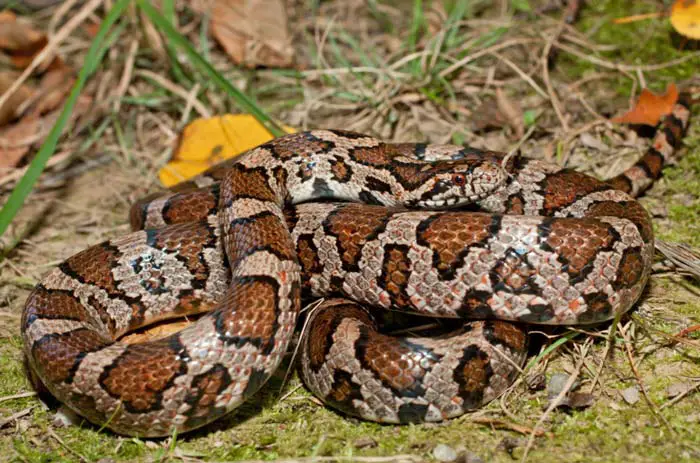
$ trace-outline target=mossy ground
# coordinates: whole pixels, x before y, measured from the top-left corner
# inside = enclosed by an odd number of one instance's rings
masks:
[[[494,402],[480,412],[439,425],[383,426],[347,418],[317,404],[295,376],[283,387],[281,371],[260,394],[235,413],[191,434],[170,439],[153,440],[119,437],[89,425],[62,427],[55,423],[55,408],[46,409],[35,397],[4,398],[32,390],[22,365],[19,314],[30,287],[51,266],[86,246],[125,232],[128,204],[154,187],[154,170],[164,162],[170,140],[141,131],[133,121],[149,110],[177,132],[182,126],[178,104],[162,91],[147,88],[118,114],[112,113],[104,144],[91,151],[112,153],[113,162],[70,179],[59,188],[38,190],[18,219],[13,232],[18,237],[29,223],[37,222],[22,244],[6,257],[0,268],[3,326],[0,335],[0,460],[41,462],[89,460],[269,460],[295,458],[411,455],[416,460],[431,460],[434,447],[440,443],[485,461],[511,461],[521,459],[529,436],[483,424],[485,418],[533,429],[547,403],[547,392],[529,390],[522,381],[502,403]],[[631,315],[621,321],[639,379],[630,367],[624,340],[618,332],[605,359],[608,324],[576,337],[542,358],[528,373],[571,373],[582,356],[581,390],[588,391],[598,371],[602,371],[592,406],[579,410],[554,410],[542,424],[547,434],[535,440],[528,461],[695,461],[700,460],[700,394],[692,393],[670,404],[669,386],[700,381],[700,352],[697,331],[680,340],[669,337],[700,323],[700,283],[670,271],[654,274],[647,292]],[[484,77],[498,64],[496,58],[471,62],[472,81],[462,75],[420,82],[400,81],[391,96],[412,95],[386,113],[364,90],[380,83],[362,76],[336,77],[331,73],[319,80],[283,76],[267,71],[251,71],[235,75],[272,115],[302,126],[346,127],[357,122],[357,113],[376,103],[378,115],[353,128],[388,136],[437,141],[455,140],[505,150],[515,141],[502,135],[507,129],[486,133],[474,131],[470,121],[484,116],[477,111],[455,112],[454,105],[466,107],[491,98],[493,91]],[[611,19],[661,9],[662,3],[609,1],[586,2],[574,28],[591,47],[590,55],[613,64],[648,65],[688,56],[694,52],[678,49],[668,20],[657,19],[623,25],[611,24]],[[552,83],[563,98],[570,125],[576,129],[592,119],[576,98],[565,94],[567,85],[596,73],[604,74],[584,85],[587,103],[605,116],[621,111],[642,77],[652,90],[663,90],[669,82],[698,87],[699,57],[653,71],[616,71],[560,51],[551,72]],[[663,179],[642,201],[654,214],[657,237],[700,247],[700,125],[696,118],[685,141],[684,156],[677,166],[666,168]],[[329,36],[343,52],[327,52],[332,65],[343,68],[340,58],[369,66],[389,51],[383,46],[394,37],[405,39],[414,5],[406,4],[388,12],[394,24],[391,34],[382,14],[369,15],[368,26],[360,35],[351,21],[337,20],[342,34]],[[522,0],[501,10],[477,2],[463,17],[467,28],[479,28],[496,43],[514,37],[552,34],[558,19],[524,11]],[[508,67],[499,67],[494,77],[524,108],[537,112],[535,136],[524,145],[525,153],[540,156],[562,148],[563,135],[550,105],[536,96],[516,75],[501,76]],[[296,21],[317,13],[323,24],[345,7],[339,1],[296,3],[291,14]],[[605,153],[571,153],[568,163],[583,170],[615,161],[615,149]],[[524,50],[509,56],[541,83],[536,48],[531,56]],[[318,44],[309,30],[300,27],[299,53],[317,63]],[[623,390],[639,385],[640,379],[654,408],[642,398],[630,405],[620,396]],[[326,106],[304,106],[315,96],[328,90],[335,99]],[[605,126],[602,133],[592,132],[613,145],[615,132]],[[124,63],[118,47],[107,65]],[[369,45],[372,34],[383,35],[380,46]],[[213,103],[213,112],[227,111],[227,103]],[[581,353],[588,338],[595,340],[589,352]],[[357,104],[356,109],[331,105],[340,102]],[[419,114],[418,124],[409,122],[411,111]],[[87,135],[77,133],[70,140],[82,140]],[[150,55],[144,50],[136,65]]]

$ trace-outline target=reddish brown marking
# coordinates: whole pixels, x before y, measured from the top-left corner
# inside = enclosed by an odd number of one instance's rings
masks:
[[[29,326],[27,322],[36,318],[64,319],[68,319],[85,322],[91,319],[90,315],[77,298],[71,294],[62,291],[48,290],[38,285],[29,296],[26,302],[23,314],[25,330]]]
[[[546,240],[547,245],[568,263],[567,272],[571,275],[576,275],[589,266],[593,265],[596,256],[601,250],[609,247],[615,238],[609,225],[596,220],[586,219],[556,219],[551,222],[549,235]]]
[[[341,376],[334,381],[334,382],[328,398],[334,402],[343,403],[345,402],[355,394],[354,387],[349,377]]]
[[[320,273],[323,269],[318,256],[318,250],[313,240],[313,235],[303,235],[298,238],[296,243],[297,247],[297,255],[302,266],[302,270],[304,273],[304,281],[307,283],[313,273]]]
[[[351,318],[357,320],[363,324],[374,327],[374,323],[368,313],[353,302],[343,299],[331,299],[323,303],[317,310],[308,328],[310,335],[306,335],[309,363],[312,369],[318,371],[324,362],[333,342],[332,337],[340,323],[345,319]]]
[[[421,352],[414,352],[396,338],[381,334],[371,329],[363,330],[367,337],[360,340],[361,346],[358,350],[358,354],[362,363],[376,374],[383,383],[396,390],[400,391],[410,389],[417,382],[416,374],[421,377],[424,373],[420,360]]]
[[[589,176],[579,172],[564,170],[547,176],[544,182],[544,213],[549,216],[561,209],[574,203],[577,199],[590,193],[608,188],[601,182]]]
[[[227,337],[252,338],[267,340],[274,337],[277,317],[277,288],[269,282],[262,279],[258,280],[245,280],[237,283],[235,289],[228,293],[224,306],[235,309],[223,311],[220,316],[221,326],[218,330]]]
[[[591,205],[586,213],[587,217],[601,217],[608,216],[624,218],[629,220],[636,225],[644,242],[649,242],[653,237],[653,231],[651,221],[647,212],[641,204],[635,201],[627,201],[623,203],[612,201],[603,201]]]
[[[307,157],[316,153],[325,152],[332,148],[329,142],[319,140],[303,139],[298,135],[279,138],[273,142],[262,147],[273,151],[278,158],[284,161],[297,156]]]
[[[509,198],[506,207],[505,213],[513,215],[520,215],[524,214],[525,208],[524,200],[519,196],[514,196]]]
[[[180,194],[171,197],[168,201],[164,210],[164,221],[169,224],[199,221],[205,219],[211,214],[215,212],[218,205],[218,196],[209,190],[199,190]]]
[[[644,164],[644,165],[652,180],[660,177],[662,170],[664,166],[664,161],[663,156],[659,153],[652,152],[644,155],[637,163],[637,165]]]
[[[221,365],[217,364],[210,370],[195,377],[192,382],[191,395],[187,401],[194,404],[194,408],[188,412],[189,416],[193,418],[197,418],[205,416],[210,412],[210,408],[215,406],[218,394],[230,384],[231,378],[226,369]]]
[[[192,274],[196,280],[206,280],[209,270],[203,259],[203,253],[205,248],[212,245],[214,241],[213,232],[206,223],[200,222],[196,222],[173,227],[168,227],[157,231],[153,239],[155,243],[155,247],[169,253],[176,253],[180,258],[184,258],[188,269]]]
[[[474,345],[467,348],[455,374],[455,378],[460,386],[460,396],[464,398],[468,405],[473,406],[478,406],[484,391],[488,384],[490,377],[489,356]]]
[[[43,372],[42,376],[50,383],[58,383],[70,380],[75,368],[86,352],[93,352],[113,342],[95,331],[84,329],[78,329],[67,333],[47,335],[32,344],[31,352],[34,359],[34,364]]]
[[[285,259],[292,260],[296,259],[295,247],[288,230],[278,217],[268,212],[263,215],[233,222],[229,231],[233,245],[229,251],[228,256],[233,268],[239,259],[249,255],[259,248],[265,248],[270,250],[278,256]]]
[[[346,182],[350,180],[351,175],[351,171],[345,162],[341,159],[334,160],[330,160],[331,168],[331,172],[335,180],[342,182]]]
[[[606,182],[606,183],[610,185],[613,189],[625,192],[626,193],[630,193],[633,187],[631,179],[624,173],[612,179]]]
[[[627,249],[624,253],[621,262],[620,262],[615,283],[624,287],[628,288],[638,283],[644,274],[645,266],[644,260],[639,249]]]
[[[343,261],[344,266],[356,267],[360,260],[362,247],[368,240],[373,238],[384,225],[390,214],[386,208],[378,207],[370,207],[351,204],[330,214],[326,222],[327,229],[330,234],[337,237],[340,249],[340,256]]]
[[[362,164],[371,166],[384,167],[388,166],[391,162],[391,156],[387,151],[388,146],[383,144],[376,147],[359,147],[351,151],[350,156],[352,159]]]
[[[385,249],[385,254],[380,281],[381,286],[387,290],[391,296],[393,305],[400,307],[410,307],[410,300],[406,293],[406,289],[411,271],[411,263],[408,254],[409,247],[405,246],[392,246]]]
[[[513,350],[521,352],[525,350],[527,343],[527,337],[524,331],[520,328],[510,323],[495,321],[491,322],[493,335],[498,341]]]
[[[526,262],[526,256],[521,256],[512,251],[497,263],[493,270],[500,279],[500,281],[508,287],[507,292],[516,292],[529,290],[530,282],[530,278],[537,274],[536,270]]]
[[[186,363],[168,343],[168,338],[147,344],[137,344],[133,345],[105,369],[100,379],[101,384],[109,394],[123,401],[128,409],[139,412],[160,408],[161,395],[175,377],[183,373],[186,369]]]
[[[450,273],[459,262],[470,246],[480,243],[491,236],[492,217],[487,214],[463,214],[451,213],[441,215],[423,222],[418,228],[417,238],[419,243],[429,247],[434,253],[433,261],[440,273]]]
[[[63,265],[67,267],[64,271],[68,269],[83,281],[105,289],[110,293],[115,293],[118,291],[117,284],[112,274],[112,269],[118,265],[119,253],[114,247],[103,243],[103,244],[90,247],[71,257],[66,260]]]
[[[263,170],[250,169],[246,169],[242,166],[236,164],[236,168],[232,168],[228,170],[225,182],[231,188],[223,188],[221,193],[223,204],[227,204],[239,197],[255,198],[264,201],[276,202],[277,200],[275,193],[270,186],[268,177]]]

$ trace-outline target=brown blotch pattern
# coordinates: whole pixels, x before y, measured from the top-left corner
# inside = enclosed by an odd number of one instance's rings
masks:
[[[331,168],[331,172],[335,180],[342,182],[346,182],[351,179],[352,172],[349,166],[341,159],[330,160]]]
[[[610,188],[607,185],[589,176],[579,172],[566,170],[561,171],[547,176],[543,183],[544,197],[543,214],[550,216],[555,212],[574,203],[577,199],[590,193]]]
[[[184,193],[176,195],[169,199],[164,210],[164,216],[165,222],[171,224],[176,223],[193,222],[205,219],[210,215],[216,212],[218,204],[218,196],[214,194],[211,190],[200,190],[194,192]]]
[[[300,140],[303,134],[298,134],[276,139],[273,143],[269,143],[260,147],[268,149],[274,153],[280,160],[287,160],[297,156],[309,156],[315,153],[324,152],[328,151],[333,145],[328,142],[320,140],[312,140],[307,138]]]
[[[551,222],[550,231],[546,240],[547,245],[562,258],[567,265],[567,272],[571,275],[576,275],[593,265],[595,258],[601,250],[609,247],[616,238],[609,225],[596,220],[578,219],[558,219]]]
[[[228,170],[225,182],[231,187],[229,188],[223,188],[221,194],[223,203],[227,204],[238,197],[251,198],[255,198],[264,201],[276,202],[276,196],[269,184],[269,179],[267,173],[261,169],[247,169],[241,165],[237,165]]]
[[[468,247],[482,242],[491,236],[492,215],[484,214],[444,214],[428,219],[419,225],[417,236],[419,244],[427,246],[434,252],[433,261],[441,275],[448,278],[452,275],[453,270],[468,251]]]
[[[169,253],[176,253],[181,258],[185,260],[188,269],[195,279],[200,280],[205,280],[208,276],[208,269],[204,262],[202,255],[205,248],[212,245],[215,239],[213,231],[210,229],[208,224],[201,222],[184,224],[181,226],[164,228],[156,232],[154,237],[155,247]]]
[[[389,292],[394,306],[399,307],[407,307],[411,306],[409,297],[406,293],[406,289],[411,271],[411,263],[408,254],[409,248],[406,246],[391,246],[384,249],[384,260],[379,284]]]
[[[506,291],[516,293],[530,290],[530,278],[537,274],[537,271],[527,262],[526,257],[511,251],[503,258],[498,261],[493,270],[494,283],[501,283],[507,286]]]
[[[362,330],[364,335],[358,341],[358,356],[363,365],[375,373],[382,382],[395,390],[400,391],[411,389],[417,382],[416,373],[421,372],[418,376],[422,376],[423,368],[426,358],[421,352],[410,349],[396,338],[382,334],[370,329]]]
[[[302,267],[302,270],[304,274],[304,282],[308,281],[314,273],[320,273],[323,269],[318,256],[318,250],[313,240],[313,235],[300,235],[296,241],[297,254]]]
[[[208,371],[193,378],[191,392],[186,401],[195,405],[188,413],[190,417],[196,418],[205,416],[210,412],[210,408],[215,406],[218,394],[231,383],[231,378],[226,368],[218,364]]]
[[[585,215],[591,217],[599,217],[608,216],[624,218],[629,220],[636,225],[644,242],[649,242],[653,237],[653,230],[650,218],[647,212],[639,202],[635,201],[618,202],[612,201],[601,201],[590,206]]]
[[[110,293],[118,293],[117,284],[112,274],[112,269],[117,265],[120,254],[115,248],[105,243],[91,247],[71,257],[65,261],[62,267],[63,268],[78,276],[84,282],[89,283],[103,288]]]
[[[235,309],[223,311],[219,318],[221,325],[219,329],[221,334],[227,337],[233,337],[268,340],[274,336],[276,327],[277,315],[277,286],[268,278],[252,279],[250,277],[234,283],[235,288],[227,294],[224,306]]]
[[[90,315],[77,298],[73,295],[64,291],[52,290],[48,290],[42,287],[36,287],[29,296],[26,303],[26,307],[23,313],[23,327],[27,328],[35,318],[66,319],[81,321],[87,321],[91,319]]]
[[[618,269],[615,284],[628,288],[633,286],[638,283],[644,274],[645,266],[644,260],[639,249],[637,248],[625,250]]]
[[[455,372],[455,379],[459,385],[459,394],[469,406],[479,406],[484,391],[487,386],[490,378],[491,371],[489,364],[489,356],[483,351],[476,346],[469,346],[465,351],[461,360]]]
[[[361,250],[363,245],[383,228],[390,214],[386,208],[349,205],[330,214],[326,220],[326,228],[329,233],[337,238],[340,249],[340,254],[344,268],[356,268],[361,257]]]
[[[228,231],[231,238],[231,248],[228,255],[233,268],[239,259],[248,256],[257,249],[262,248],[268,249],[279,257],[290,260],[296,259],[294,244],[288,230],[278,217],[269,212],[258,216],[233,222]]]
[[[490,323],[493,336],[496,340],[509,348],[520,352],[525,350],[527,343],[527,337],[524,330],[511,323],[500,322],[498,321],[494,321]]]
[[[129,349],[106,368],[100,379],[101,384],[110,395],[123,401],[128,410],[140,412],[161,408],[160,399],[164,390],[175,377],[183,373],[186,369],[186,363],[168,343],[168,338],[147,344],[139,344],[131,345]]]
[[[390,165],[392,157],[390,153],[387,145],[382,144],[376,147],[359,147],[352,150],[349,156],[358,163],[370,166],[383,167]]]
[[[80,328],[76,330],[64,333],[47,335],[32,344],[31,351],[35,364],[42,372],[41,376],[51,383],[58,383],[70,381],[75,369],[85,353],[92,352],[112,343],[111,340],[95,331]]]

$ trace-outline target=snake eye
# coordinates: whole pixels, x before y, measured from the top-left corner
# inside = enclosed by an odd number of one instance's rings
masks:
[[[464,186],[466,182],[466,178],[465,178],[464,174],[453,174],[452,179],[453,183],[458,186]]]

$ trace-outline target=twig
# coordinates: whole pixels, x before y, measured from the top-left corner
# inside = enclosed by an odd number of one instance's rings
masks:
[[[624,328],[620,325],[619,331],[623,339],[626,354],[632,371],[637,381],[640,391],[652,413],[657,419],[660,422],[671,432],[675,434],[676,433],[675,429],[671,426],[663,415],[659,411],[656,406],[649,397],[645,386],[640,374],[634,361],[629,339]]]
[[[570,129],[561,109],[561,104],[557,95],[552,86],[549,74],[549,62],[551,49],[553,44],[562,32],[566,23],[566,18],[563,17],[554,34],[548,38],[542,53],[541,61],[543,77],[551,103],[559,120],[564,132],[569,132]]]
[[[582,59],[593,63],[603,67],[620,71],[629,71],[634,72],[638,70],[647,71],[654,71],[674,66],[682,63],[686,61],[700,57],[700,52],[690,53],[679,58],[662,63],[647,65],[632,65],[616,63],[609,61],[590,55],[588,55],[574,48],[556,41],[552,45]]]
[[[133,67],[139,44],[138,40],[134,39],[131,43],[125,62],[123,73],[116,91],[116,97],[114,103],[114,112],[119,112],[121,105],[121,101],[124,96],[125,95],[132,77]]]
[[[136,72],[136,74],[154,81],[162,87],[186,101],[190,99],[189,93],[181,87],[158,74],[148,70],[141,69]],[[203,118],[210,118],[211,114],[207,108],[198,100],[191,101],[194,108]]]
[[[691,393],[694,392],[700,388],[700,381],[699,381],[692,387],[688,389],[674,398],[668,402],[664,403],[660,408],[660,410],[662,410],[675,404]]]
[[[493,52],[492,55],[507,65],[512,69],[524,80],[541,96],[546,99],[550,98],[547,93],[526,73],[521,69],[516,64],[506,57],[496,52]]]
[[[1,397],[0,398],[0,403],[3,402],[16,399],[29,397],[36,396],[36,392],[31,391],[33,392],[27,392]],[[8,262],[10,261],[6,261],[4,262]]]
[[[487,54],[491,54],[499,50],[516,45],[522,45],[539,42],[539,39],[511,39],[481,50],[473,54],[464,57],[439,73],[439,76],[444,78],[456,70],[462,67],[468,63],[478,58]]]
[[[15,413],[5,418],[0,419],[0,428],[1,428],[14,421],[20,418],[29,414],[36,406],[32,406],[25,409]]]
[[[588,338],[582,347],[581,358],[577,363],[573,373],[569,377],[559,394],[552,400],[550,404],[541,416],[534,427],[532,432],[529,438],[521,460],[522,463],[526,462],[528,454],[534,443],[535,438],[537,437],[535,433],[542,425],[551,412],[558,406],[563,398],[568,392],[578,377],[584,362],[588,349],[592,343],[592,338]]]

